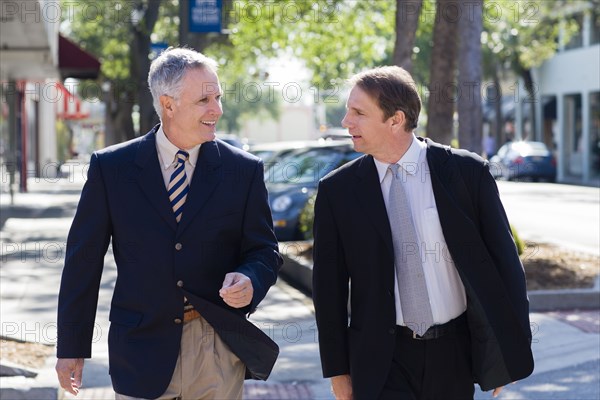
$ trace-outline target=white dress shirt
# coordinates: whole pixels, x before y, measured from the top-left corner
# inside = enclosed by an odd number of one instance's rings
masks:
[[[431,175],[426,158],[427,145],[413,137],[413,142],[405,154],[397,163],[401,166],[402,180],[410,206],[419,242],[419,246],[427,288],[431,305],[434,324],[442,324],[461,315],[466,309],[466,298],[464,286],[461,281],[446,244],[439,219],[431,182]],[[388,170],[389,164],[374,159],[380,181],[384,201],[387,209],[388,205],[392,174]],[[395,279],[395,290],[396,324],[405,326],[399,296],[397,279]]]
[[[169,141],[161,125],[156,134],[156,145],[162,172],[166,188],[168,188],[171,176],[177,166],[176,159],[176,154],[180,149]],[[188,186],[190,186],[198,157],[201,144],[199,144],[190,149],[182,149],[189,153],[189,157],[185,164],[185,168]]]

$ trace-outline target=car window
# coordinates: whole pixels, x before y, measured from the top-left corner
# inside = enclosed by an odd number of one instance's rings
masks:
[[[295,152],[291,153],[277,161],[268,171],[264,179],[269,183],[284,184],[300,184],[315,183],[324,176],[339,165],[342,155],[338,150],[330,148],[318,148]]]

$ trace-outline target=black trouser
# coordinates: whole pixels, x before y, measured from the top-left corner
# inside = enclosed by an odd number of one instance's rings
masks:
[[[470,340],[466,319],[463,313],[453,330],[436,339],[423,340],[413,339],[400,329],[396,336],[396,346],[390,371],[383,391],[379,400],[472,400],[474,395],[474,385],[471,365]]]

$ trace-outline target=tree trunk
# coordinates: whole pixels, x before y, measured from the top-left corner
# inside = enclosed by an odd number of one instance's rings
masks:
[[[126,92],[126,86],[113,83],[109,91],[106,96],[105,105],[106,103],[105,122],[105,145],[107,146],[125,141],[135,137],[132,117],[133,105],[133,95]]]
[[[527,132],[524,138],[526,138],[530,140],[534,140],[535,136],[536,128],[536,119],[535,110],[536,102],[542,100],[536,98],[535,84],[531,73],[531,69],[525,69],[521,71],[521,76],[523,80],[527,95],[521,103],[529,103],[529,108],[530,132]]]
[[[450,144],[453,137],[453,117],[456,99],[455,68],[456,67],[458,22],[460,18],[460,4],[455,1],[447,0],[436,0],[436,18],[434,28],[433,44],[430,73],[429,95],[427,112],[428,120],[426,132],[429,138],[443,144]]]
[[[131,64],[130,74],[132,82],[135,82],[136,97],[139,108],[140,121],[139,134],[145,134],[158,122],[158,118],[153,107],[152,97],[147,84],[147,79],[150,67],[150,60],[148,56],[151,49],[151,36],[159,14],[159,10],[162,0],[151,0],[146,2],[139,0],[138,7],[144,9],[145,11],[141,20],[131,25],[133,38],[131,46]]]
[[[458,139],[460,147],[474,152],[478,154],[482,154],[482,109],[481,86],[482,68],[481,35],[483,27],[482,11],[483,7],[483,0],[461,0],[461,17],[459,21],[459,92],[457,110],[458,108]]]
[[[419,17],[422,6],[422,0],[397,0],[396,5],[396,20],[395,24],[396,36],[393,58],[393,63],[403,68],[411,74],[413,65],[412,56],[416,32],[419,22]]]
[[[504,123],[504,118],[502,112],[502,94],[500,85],[500,81],[498,71],[498,66],[496,65],[493,70],[493,82],[496,89],[496,99],[494,103],[495,113],[495,119],[493,132],[495,137],[496,149],[498,149],[505,141],[503,125]]]

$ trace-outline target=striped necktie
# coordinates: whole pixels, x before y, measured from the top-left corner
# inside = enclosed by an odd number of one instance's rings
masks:
[[[392,173],[392,182],[390,188],[388,204],[388,214],[392,235],[394,251],[394,262],[397,274],[400,301],[405,325],[421,337],[433,323],[433,317],[424,274],[418,238],[409,202],[402,182],[402,174],[399,170],[400,165],[392,164],[389,168]]]
[[[169,184],[167,189],[171,205],[177,222],[179,223],[181,219],[183,207],[189,190],[189,187],[185,170],[185,163],[189,157],[189,153],[182,150],[179,150],[176,155],[176,167],[170,178]]]

